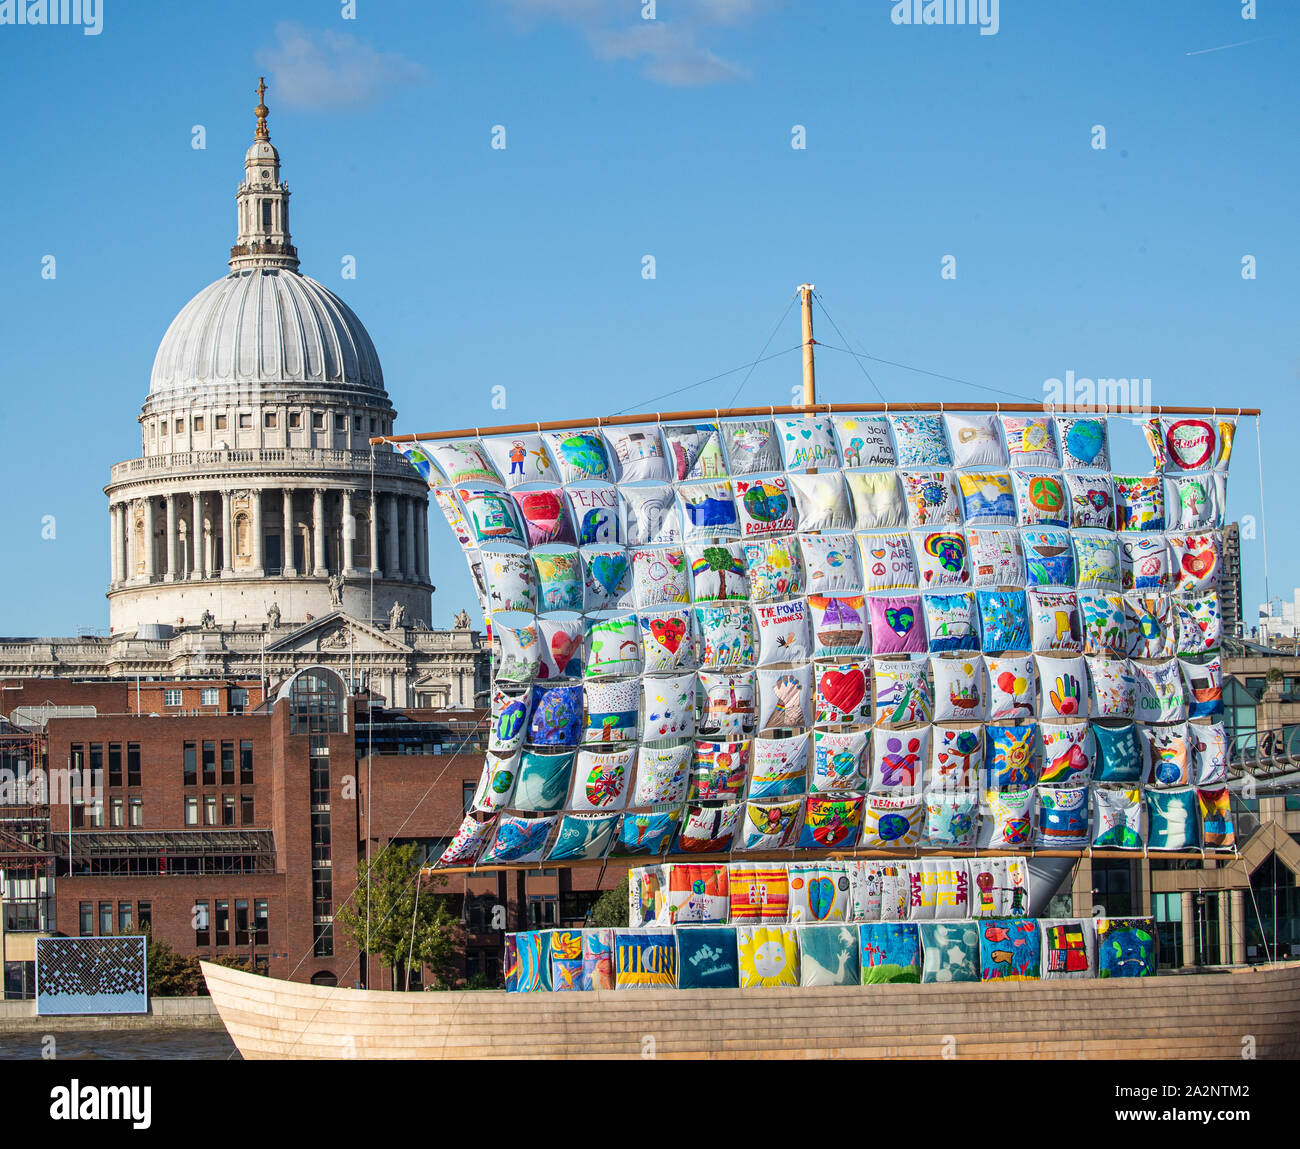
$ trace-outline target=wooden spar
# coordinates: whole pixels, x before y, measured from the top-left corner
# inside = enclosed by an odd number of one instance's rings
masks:
[[[567,869],[624,864],[630,867],[643,867],[666,863],[727,862],[765,864],[777,862],[870,859],[913,860],[926,858],[959,859],[989,857],[1051,858],[1129,860],[1144,856],[1142,851],[1114,849],[1065,850],[1061,849],[932,849],[894,850],[865,848],[845,851],[799,850],[796,857],[790,850],[746,852],[740,856],[730,853],[607,857],[569,861],[540,861],[524,863],[492,863],[474,866],[423,867],[422,875],[485,875],[503,871],[536,871],[559,868]],[[1161,850],[1146,856],[1163,860],[1211,860],[1229,864],[1237,860],[1236,852],[1220,854],[1197,851],[1165,851]]]
[[[777,405],[767,406],[651,413],[470,428],[442,431],[371,437],[368,443],[375,445],[527,433],[637,424],[772,416],[780,414],[808,414],[808,406]],[[985,402],[963,403],[906,402],[891,405],[886,403],[848,403],[814,404],[815,410],[828,414],[865,414],[895,412],[983,412],[1077,415],[1211,416],[1258,417],[1261,413],[1259,408],[1153,406],[1149,407],[1080,405],[1054,410],[1047,403],[1025,403]]]
[[[805,407],[814,407],[816,402],[813,325],[812,316],[812,293],[815,285],[806,283],[799,286],[798,290],[801,298],[803,359],[803,399]]]

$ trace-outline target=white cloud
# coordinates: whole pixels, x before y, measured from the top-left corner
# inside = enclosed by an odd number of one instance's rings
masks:
[[[294,23],[285,22],[275,28],[276,44],[257,53],[257,63],[273,77],[272,98],[290,106],[328,109],[369,107],[399,86],[423,84],[428,78],[423,66],[395,52],[382,52],[346,33],[328,29],[313,33]]]
[[[620,30],[596,32],[589,37],[598,57],[609,60],[643,60],[643,71],[648,78],[672,86],[696,86],[735,80],[746,76],[744,70],[697,43],[691,28],[647,21],[639,25]]]
[[[641,5],[633,0],[502,0],[519,27],[527,31],[544,21],[558,21],[581,31],[598,60],[639,62],[647,79],[671,86],[694,86],[733,81],[749,75],[742,66],[724,58],[701,41],[701,28],[710,25],[735,25],[753,16],[764,0],[692,0],[688,3],[674,4],[659,0],[653,21],[640,18]]]

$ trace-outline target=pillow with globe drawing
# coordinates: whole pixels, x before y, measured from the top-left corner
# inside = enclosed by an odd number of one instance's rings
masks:
[[[609,481],[614,477],[606,444],[598,429],[592,428],[583,430],[544,433],[543,437],[555,463],[560,480],[564,484],[587,480]]]
[[[871,654],[926,653],[924,618],[920,595],[903,596],[879,596],[869,599]]]
[[[1067,469],[1093,469],[1103,471],[1109,469],[1109,456],[1106,418],[1102,417],[1058,417],[1055,420],[1058,441],[1060,446],[1063,466]]]

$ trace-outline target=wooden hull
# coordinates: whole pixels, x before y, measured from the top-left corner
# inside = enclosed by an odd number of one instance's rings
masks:
[[[1066,1058],[1241,1059],[1248,1040],[1257,1059],[1300,1058],[1300,966],[1276,966],[1233,973],[1160,977],[1138,981],[1052,981],[997,984],[915,985],[703,991],[641,990],[522,994],[493,991],[412,992],[362,991],[275,980],[203,963],[210,993],[229,1034],[245,1059],[726,1058]]]

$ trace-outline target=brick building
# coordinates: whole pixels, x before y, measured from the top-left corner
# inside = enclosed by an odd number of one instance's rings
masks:
[[[29,786],[20,795],[0,794],[0,827],[20,813],[12,797],[23,796],[27,818],[44,819],[44,832],[11,839],[32,881],[16,886],[7,877],[5,959],[9,997],[31,989],[32,938],[46,932],[85,936],[136,933],[143,924],[183,954],[244,956],[273,977],[352,985],[366,979],[365,962],[333,925],[334,912],[355,888],[359,860],[392,842],[416,842],[426,857],[436,858],[459,824],[480,773],[486,733],[484,712],[384,708],[380,699],[349,691],[347,679],[326,667],[302,669],[263,698],[261,682],[231,680],[111,682],[27,679],[0,683],[6,707],[26,727],[15,727],[33,748],[26,761],[46,771],[47,801],[32,806]],[[595,868],[452,877],[440,888],[466,923],[461,973],[496,979],[500,973],[502,928],[493,929],[493,907],[504,906],[504,928],[582,923],[603,874]],[[374,963],[368,973],[372,988],[390,988],[393,974]],[[617,883],[626,867],[611,862],[603,886]],[[18,912],[36,899],[41,912]]]

